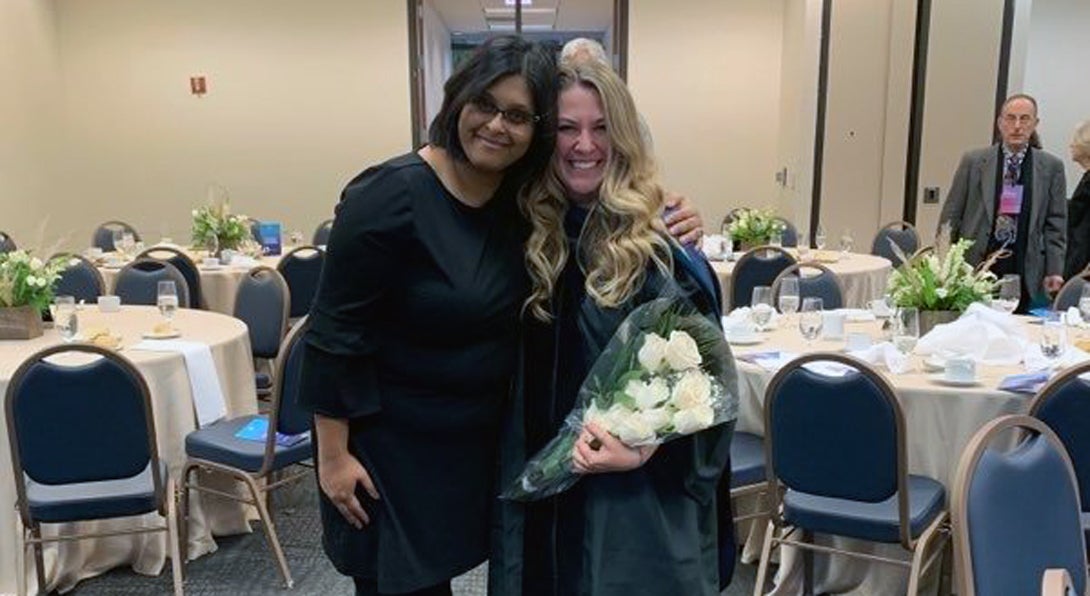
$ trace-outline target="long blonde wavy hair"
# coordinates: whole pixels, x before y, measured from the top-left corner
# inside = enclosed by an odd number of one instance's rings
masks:
[[[611,150],[602,184],[580,235],[578,262],[585,275],[585,290],[601,307],[616,307],[637,292],[644,282],[648,263],[653,262],[661,271],[668,272],[672,269],[671,253],[661,218],[664,194],[658,182],[653,160],[641,135],[638,115],[632,98],[624,82],[607,66],[590,61],[560,69],[560,93],[577,85],[595,91],[602,103]],[[533,227],[526,244],[526,264],[532,280],[532,291],[524,306],[536,318],[546,321],[551,318],[550,305],[556,283],[570,255],[563,223],[569,204],[559,170],[560,155],[555,153],[545,177],[527,187],[520,197],[520,207]]]

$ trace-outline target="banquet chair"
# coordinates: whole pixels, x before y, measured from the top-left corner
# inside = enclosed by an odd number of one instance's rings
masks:
[[[93,233],[92,240],[92,246],[102,249],[105,252],[111,252],[116,250],[113,239],[113,232],[116,230],[121,230],[132,234],[135,241],[142,241],[139,233],[130,225],[121,221],[113,220],[104,223],[98,226]]]
[[[250,217],[247,218],[250,233],[252,240],[261,245],[262,239],[260,231],[260,226],[261,222],[257,219]]]
[[[774,304],[778,304],[780,288],[784,279],[788,277],[796,277],[799,282],[800,305],[803,298],[812,297],[822,298],[823,308],[827,310],[843,308],[844,304],[844,291],[843,284],[838,275],[826,266],[816,262],[795,263],[783,270],[773,281],[771,290]],[[803,270],[818,270],[818,275],[803,275]]]
[[[141,258],[153,259],[166,262],[172,265],[185,277],[189,290],[189,301],[192,308],[205,309],[202,294],[200,272],[195,262],[187,254],[175,248],[158,246],[146,249],[136,257]]]
[[[797,247],[798,243],[798,231],[796,227],[792,222],[781,216],[776,216],[775,219],[779,221],[784,225],[784,229],[781,235],[782,245],[786,247]]]
[[[51,259],[63,258],[69,261],[68,267],[62,271],[54,287],[54,295],[68,295],[73,296],[77,303],[83,301],[90,303],[96,302],[98,297],[105,293],[105,283],[101,274],[92,262],[82,256],[71,253],[59,253],[52,256]]]
[[[1033,594],[1040,591],[1044,571],[1051,568],[1065,569],[1071,576],[1077,593],[1083,594],[1087,584],[1085,537],[1079,527],[1079,491],[1071,461],[1058,436],[1040,420],[1025,415],[1009,415],[992,420],[977,431],[961,455],[954,481],[952,516],[959,582],[957,593],[961,596],[1005,594]],[[991,446],[999,438],[1008,439],[1013,435],[1017,440],[1008,451]]]
[[[884,225],[880,228],[872,242],[871,254],[885,258],[891,261],[895,267],[901,265],[901,260],[896,254],[890,243],[896,244],[903,254],[910,257],[919,249],[920,243],[919,235],[911,223],[903,221],[895,221]]]
[[[765,473],[766,469],[764,440],[759,436],[751,433],[734,431],[730,447],[730,500],[735,501],[749,495],[757,495],[763,502],[763,493],[767,485]],[[753,513],[734,515],[734,522],[767,517],[767,503],[761,502]]]
[[[293,319],[303,316],[308,313],[318,288],[319,279],[324,259],[324,251],[314,246],[300,246],[290,251],[283,256],[277,266],[277,270],[284,278],[290,290],[291,302],[289,316]]]
[[[316,246],[324,246],[328,244],[333,223],[333,219],[327,219],[320,224],[316,229],[313,235],[312,244]]]
[[[1041,590],[1041,596],[1078,596],[1073,584],[1070,574],[1064,569],[1046,569],[1042,577]]]
[[[1080,272],[1068,280],[1066,282],[1057,294],[1053,304],[1053,309],[1059,311],[1065,311],[1071,307],[1077,307],[1080,299],[1082,295],[1083,287],[1090,278],[1090,268]]]
[[[767,487],[765,492],[772,503],[755,586],[755,594],[763,593],[773,548],[784,543],[803,550],[805,593],[812,593],[813,552],[841,554],[872,561],[910,567],[908,595],[917,594],[921,576],[939,559],[947,542],[944,485],[929,477],[908,474],[905,422],[901,407],[888,381],[866,363],[840,353],[807,353],[785,365],[773,376],[766,390],[764,406]],[[814,543],[815,532],[885,544],[899,544],[913,556],[911,562]],[[811,369],[821,365],[837,368],[837,375]]]
[[[6,232],[0,231],[0,253],[12,252],[17,249],[17,246],[13,239]]]
[[[730,304],[731,309],[750,305],[752,298],[752,289],[757,286],[771,286],[779,273],[797,262],[787,251],[779,247],[761,246],[748,251],[740,257],[732,272]]]
[[[1028,414],[1044,422],[1059,438],[1072,462],[1081,496],[1082,528],[1090,535],[1090,381],[1082,377],[1090,372],[1090,363],[1083,363],[1069,368],[1053,377],[1038,393],[1030,403]]]
[[[6,390],[5,409],[21,530],[18,534],[18,593],[26,593],[25,562],[28,548],[33,548],[39,591],[47,592],[43,544],[139,533],[165,532],[171,560],[174,594],[182,594],[182,576],[174,482],[158,453],[155,426],[147,383],[130,361],[115,352],[87,344],[65,344],[44,349],[28,357],[15,372]],[[151,525],[145,519],[121,529],[83,533],[61,526],[56,535],[43,536],[42,525],[136,516],[155,512],[166,519],[163,525]],[[53,357],[66,357],[72,353],[93,356],[92,361],[79,364],[57,363]]]
[[[267,503],[266,493],[276,488],[308,476],[311,470],[298,470],[289,476],[279,474],[293,466],[312,467],[313,445],[309,433],[311,416],[297,405],[300,372],[305,344],[302,340],[307,322],[304,316],[291,330],[281,346],[279,360],[275,368],[277,376],[265,439],[260,441],[239,438],[235,434],[262,415],[251,415],[222,420],[190,433],[185,440],[186,461],[181,477],[181,509],[183,516],[187,514],[190,490],[207,492],[254,506],[265,529],[267,541],[274,554],[285,585],[291,589],[293,582]],[[190,481],[193,472],[199,469],[228,475],[244,484],[247,495],[219,490]],[[186,544],[187,524],[182,523],[182,544]],[[294,437],[299,441],[291,444],[281,444],[286,437]]]
[[[187,308],[191,305],[188,283],[184,275],[173,265],[168,262],[143,257],[128,264],[120,270],[114,285],[114,292],[121,300],[122,304],[149,305],[157,305],[157,285],[159,281],[175,281],[180,308]]]
[[[243,321],[248,329],[253,358],[272,363],[279,353],[280,344],[287,332],[290,303],[290,292],[284,279],[276,270],[266,266],[258,266],[247,272],[242,278],[239,284],[233,309],[233,316]],[[267,397],[272,393],[275,370],[271,369],[269,373],[261,372],[255,373],[255,381],[259,397]]]

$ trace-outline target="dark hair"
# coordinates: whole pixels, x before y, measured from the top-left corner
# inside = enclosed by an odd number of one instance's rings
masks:
[[[458,122],[462,110],[467,103],[478,97],[502,78],[513,75],[520,75],[525,78],[533,103],[532,110],[540,117],[534,124],[533,138],[525,155],[507,169],[504,180],[505,187],[516,189],[527,180],[543,174],[552,154],[556,135],[555,110],[557,98],[557,74],[554,49],[538,43],[531,43],[517,36],[499,36],[490,39],[480,46],[451,76],[445,83],[442,107],[430,125],[428,133],[430,144],[447,150],[454,159],[464,162],[468,159],[459,139]]]

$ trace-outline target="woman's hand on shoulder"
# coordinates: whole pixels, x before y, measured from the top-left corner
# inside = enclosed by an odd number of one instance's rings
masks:
[[[576,441],[572,454],[574,472],[581,474],[593,474],[630,471],[645,464],[657,449],[657,445],[650,445],[632,448],[628,446],[612,435],[593,423],[587,423]]]
[[[370,523],[370,519],[356,495],[356,486],[360,484],[373,499],[378,500],[379,495],[368,472],[358,459],[347,452],[336,457],[321,460],[318,466],[320,487],[344,518],[353,526],[358,529]]]

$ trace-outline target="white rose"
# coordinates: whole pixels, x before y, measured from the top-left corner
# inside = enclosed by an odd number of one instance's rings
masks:
[[[651,409],[668,399],[670,395],[670,391],[669,387],[663,379],[657,377],[648,382],[644,382],[637,380],[633,380],[629,381],[625,388],[625,393],[632,397],[638,410],[646,410]]]
[[[37,284],[37,279],[36,277],[32,275],[28,275],[26,278],[26,285],[31,287],[35,287]]]
[[[192,217],[196,218],[199,214],[199,211],[195,209],[191,211],[191,213]]]
[[[615,425],[611,430],[618,438],[628,446],[633,447],[648,443],[655,438],[655,430],[645,419],[641,414],[630,412],[627,415],[619,416],[614,420]]]
[[[711,383],[707,376],[699,370],[690,370],[683,374],[674,387],[671,402],[677,410],[683,410],[698,406],[708,405],[711,394]]]
[[[643,368],[651,372],[658,370],[662,363],[668,344],[667,340],[656,334],[649,333],[644,335],[644,341],[637,355],[638,361]]]
[[[640,413],[641,418],[652,428],[658,433],[662,432],[665,428],[671,424],[672,420],[672,415],[670,411],[665,408],[654,408]]]
[[[676,432],[683,434],[691,434],[709,427],[714,423],[714,410],[708,405],[701,405],[676,412],[673,416],[673,424]]]
[[[681,331],[672,331],[666,346],[664,357],[670,368],[679,371],[697,367],[701,364],[702,359],[696,341],[688,334]]]
[[[34,270],[38,270],[42,268],[43,264],[39,258],[35,257],[30,260],[30,268]]]
[[[629,414],[630,410],[619,404],[614,404],[607,410],[599,409],[593,402],[590,407],[585,411],[583,419],[584,424],[592,422],[604,430],[611,431],[616,425],[616,420]]]

